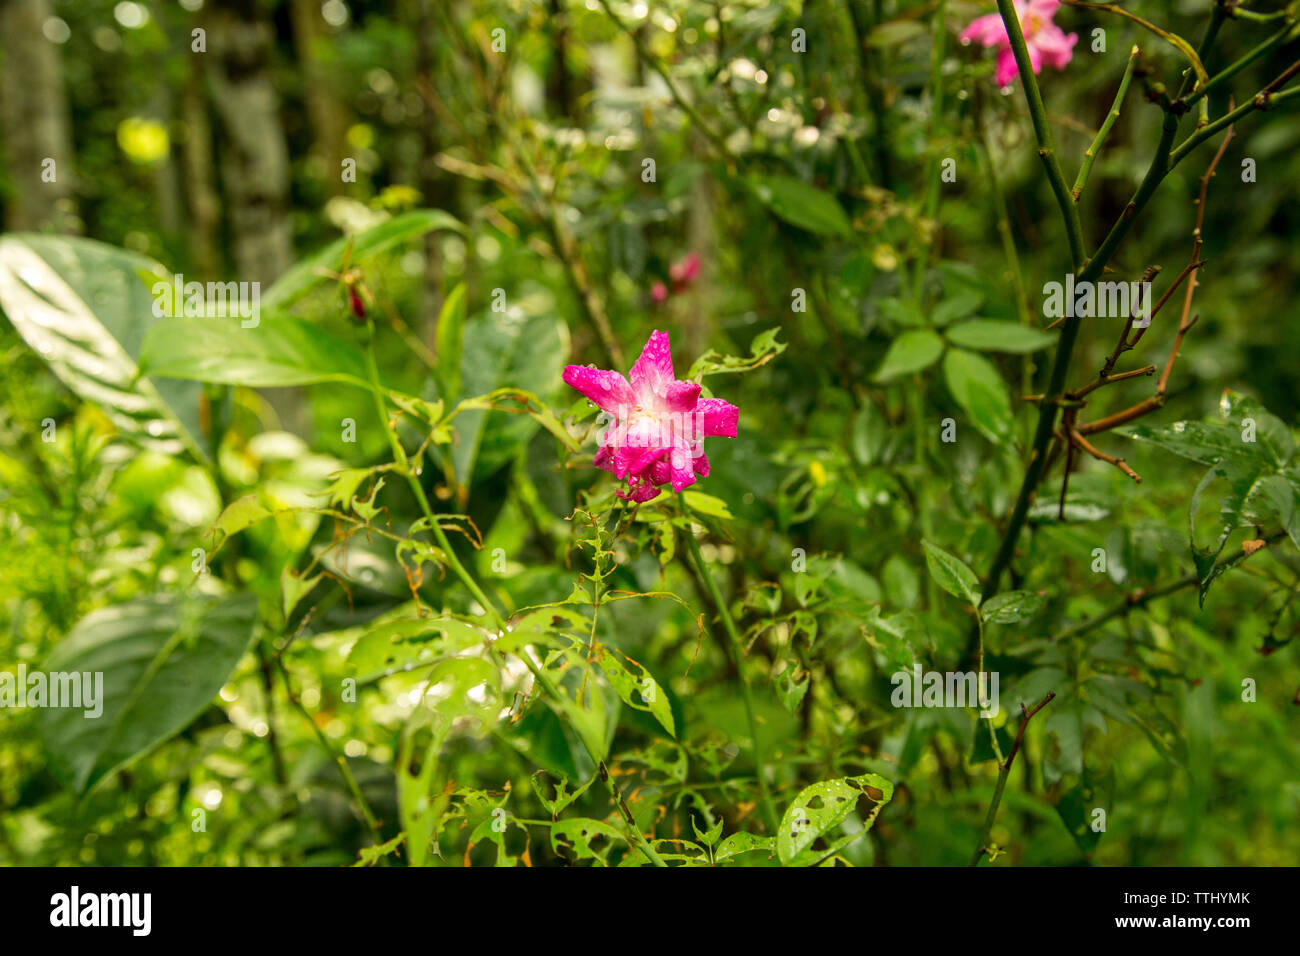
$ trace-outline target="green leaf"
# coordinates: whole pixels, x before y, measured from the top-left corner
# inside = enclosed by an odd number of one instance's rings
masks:
[[[589,818],[571,818],[554,822],[551,827],[550,836],[552,850],[561,858],[573,862],[588,860],[595,865],[608,866],[608,855],[614,847],[625,842],[625,838],[619,830],[604,822]],[[602,838],[608,842],[596,844]]]
[[[282,315],[268,315],[264,309],[257,327],[243,328],[241,322],[216,318],[171,318],[153,327],[146,337],[141,352],[141,368],[147,375],[251,387],[280,387],[339,381],[369,388],[366,372],[358,349],[309,322]]]
[[[811,675],[803,668],[796,657],[790,656],[784,662],[784,669],[772,679],[778,696],[786,710],[793,714],[797,713],[810,685]]]
[[[1012,353],[1029,353],[1047,348],[1055,342],[1056,337],[1051,333],[1029,326],[1009,321],[982,319],[973,319],[954,325],[946,330],[945,335],[952,344],[978,351],[988,351]]]
[[[751,177],[749,185],[758,199],[780,218],[793,225],[822,236],[842,237],[851,234],[851,223],[838,201],[829,193],[791,177],[779,176]]]
[[[775,839],[769,836],[760,836],[744,831],[740,831],[729,835],[719,844],[715,852],[715,861],[720,862],[745,853],[757,851],[764,851],[770,856],[775,850]]]
[[[1228,459],[1244,459],[1253,455],[1253,447],[1242,441],[1240,431],[1226,425],[1188,421],[1182,421],[1160,426],[1140,426],[1114,429],[1118,433],[1139,441],[1153,443],[1177,455],[1202,464],[1213,465]]]
[[[356,235],[341,237],[319,252],[299,261],[284,273],[263,295],[261,301],[262,308],[269,311],[283,310],[327,277],[321,274],[321,270],[339,273],[343,266],[343,258],[350,240],[352,244],[350,264],[354,264],[398,244],[408,242],[431,231],[446,230],[464,233],[466,228],[450,214],[438,209],[419,209],[398,215]]]
[[[484,395],[505,387],[527,391],[543,402],[550,400],[562,384],[562,371],[569,349],[568,329],[556,315],[527,315],[517,310],[505,313],[488,313],[467,321],[461,366],[461,394],[466,397]],[[457,480],[467,487],[473,477],[485,476],[513,459],[519,448],[535,434],[539,421],[526,414],[504,414],[471,408],[458,414],[452,421],[456,429],[456,442],[451,452]]]
[[[466,286],[461,282],[448,294],[441,308],[436,329],[436,350],[438,367],[446,395],[459,395],[461,373],[461,363],[466,315]]]
[[[863,831],[870,829],[881,808],[892,799],[893,783],[876,774],[869,773],[860,775],[820,782],[804,788],[784,813],[776,839],[777,852],[782,864],[788,866],[806,866],[818,862],[829,850],[819,852],[813,849],[815,842],[845,821],[856,808],[860,798],[865,794],[873,804],[862,819]],[[856,838],[862,831],[850,835]]]
[[[980,606],[981,595],[977,576],[967,565],[950,553],[926,541],[922,541],[925,551],[927,567],[931,576],[940,587],[953,596],[964,599],[976,607]]]
[[[48,707],[41,710],[37,721],[55,772],[81,794],[182,730],[211,704],[251,641],[257,606],[256,598],[248,595],[219,599],[158,595],[96,610],[82,619],[51,653],[42,666],[43,671],[102,674],[102,713],[97,718],[85,718],[82,709]]]
[[[874,380],[881,383],[891,381],[899,377],[920,371],[934,363],[942,354],[944,347],[943,339],[936,333],[926,328],[906,331],[893,340],[880,367],[874,376]]]
[[[1220,416],[1236,429],[1242,442],[1247,444],[1256,443],[1273,464],[1280,467],[1286,464],[1294,454],[1295,442],[1289,427],[1254,399],[1231,390],[1225,390],[1220,400],[1218,408]]]
[[[683,491],[682,493],[691,512],[700,515],[705,515],[722,519],[730,519],[734,517],[730,511],[727,504],[724,500],[702,492],[694,491]]]
[[[359,682],[366,683],[379,677],[421,665],[432,665],[441,657],[462,652],[487,643],[488,634],[474,625],[448,617],[413,618],[397,617],[381,621],[370,628],[354,643],[348,655],[348,662]]]
[[[989,598],[979,609],[984,621],[1003,624],[1027,621],[1036,615],[1042,608],[1045,602],[1045,596],[1026,590],[1016,590],[997,594]]]
[[[17,331],[63,383],[82,398],[99,405],[118,428],[148,448],[172,455],[187,450],[203,461],[206,447],[200,426],[201,387],[193,383],[155,382],[137,376],[141,342],[150,328],[171,321],[154,315],[150,285],[142,276],[161,276],[167,271],[157,262],[92,240],[27,234],[9,234],[0,239],[0,305]]]
[[[949,390],[954,399],[980,431],[992,440],[998,441],[1010,434],[1012,423],[1011,405],[1006,386],[994,365],[984,358],[974,353],[959,349],[950,349],[945,356],[943,366],[945,379]]]
[[[1094,852],[1105,830],[1093,830],[1095,810],[1113,807],[1114,773],[1113,768],[1106,777],[1100,778],[1084,769],[1079,783],[1061,793],[1056,806],[1058,815],[1082,852],[1089,856]]]
[[[604,647],[598,661],[601,668],[622,700],[632,708],[651,713],[670,736],[676,737],[675,725],[669,697],[662,687],[641,664],[611,647]]]
[[[701,383],[705,375],[713,374],[731,374],[748,372],[765,365],[787,348],[787,344],[777,341],[776,337],[781,328],[773,327],[757,334],[751,342],[751,354],[747,357],[723,355],[712,349],[708,350],[693,363],[686,378]]]
[[[1194,490],[1189,503],[1189,540],[1194,563],[1200,580],[1199,601],[1202,608],[1211,583],[1226,569],[1216,566],[1216,562],[1232,532],[1240,523],[1247,502],[1255,496],[1264,477],[1260,460],[1225,459],[1209,469]],[[1201,548],[1196,541],[1195,525],[1200,498],[1206,489],[1220,480],[1226,482],[1228,491],[1219,501],[1220,522],[1217,540],[1208,548]],[[1263,485],[1263,491],[1267,495],[1270,485]]]

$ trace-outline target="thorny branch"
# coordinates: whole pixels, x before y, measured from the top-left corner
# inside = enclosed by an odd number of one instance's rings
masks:
[[[1152,309],[1148,321],[1135,329],[1136,312],[1131,313],[1114,348],[1094,380],[1066,394],[1067,400],[1060,427],[1054,432],[1056,441],[1066,443],[1066,463],[1059,500],[1058,517],[1062,518],[1076,447],[1101,461],[1111,464],[1136,482],[1141,482],[1141,477],[1120,457],[1111,456],[1094,446],[1086,437],[1126,424],[1162,407],[1167,399],[1169,379],[1186,334],[1196,323],[1200,316],[1189,316],[1199,268],[1207,261],[1201,258],[1205,206],[1209,182],[1236,132],[1230,125],[1228,131],[1200,181],[1190,261]],[[1078,414],[1087,406],[1086,396],[1105,385],[1153,374],[1157,366],[1152,365],[1115,375],[1113,369],[1122,354],[1133,349],[1140,341],[1154,318],[1185,279],[1186,283],[1181,314],[1174,341],[1153,395],[1121,411],[1090,422],[1077,423]],[[1157,270],[1153,267],[1144,273],[1143,282],[1149,282]]]

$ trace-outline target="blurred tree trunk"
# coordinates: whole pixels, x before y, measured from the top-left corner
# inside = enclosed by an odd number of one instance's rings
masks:
[[[69,110],[57,45],[45,38],[42,28],[51,14],[47,0],[0,0],[0,43],[3,47],[4,62],[0,74],[0,98],[3,102],[4,154],[13,189],[6,212],[6,227],[13,230],[32,230],[52,227],[66,231],[77,223],[73,199],[73,149],[71,140]]]
[[[185,136],[182,148],[188,199],[190,251],[192,259],[204,281],[217,278],[220,268],[217,240],[220,206],[215,180],[212,134],[208,104],[203,81],[203,59],[193,56],[184,94],[183,105]]]
[[[303,95],[319,153],[325,164],[324,180],[327,192],[332,196],[343,194],[344,188],[341,175],[341,165],[345,155],[346,109],[332,89],[329,66],[320,57],[321,46],[325,41],[319,0],[291,0],[289,8],[292,25],[295,54],[301,68]]]
[[[289,215],[289,163],[287,143],[270,65],[274,53],[273,32],[254,0],[229,0],[212,8],[208,21],[209,88],[222,125],[216,140],[237,280],[259,282],[264,290],[291,264],[293,255]],[[284,429],[305,435],[307,423],[304,395],[301,389],[278,389],[265,392]]]
[[[548,99],[552,102],[553,115],[560,116],[575,124],[577,118],[574,112],[573,90],[567,62],[568,42],[568,13],[562,0],[549,0],[549,26],[552,36],[552,67],[548,80]]]

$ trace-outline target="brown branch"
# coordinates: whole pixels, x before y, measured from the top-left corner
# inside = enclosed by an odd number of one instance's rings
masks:
[[[1203,243],[1202,231],[1209,181],[1215,174],[1218,165],[1235,133],[1234,127],[1229,126],[1227,134],[1217,150],[1200,182],[1200,187],[1196,201],[1197,212],[1193,235],[1193,246],[1189,264],[1166,292],[1157,307],[1162,306],[1174,289],[1186,278],[1187,282],[1179,324],[1171,350],[1156,388],[1156,393],[1129,408],[1095,421],[1079,425],[1076,432],[1080,437],[1108,430],[1132,421],[1162,407],[1166,401],[1169,380],[1186,334],[1196,323],[1200,316],[1189,316],[1192,300],[1197,283],[1197,273],[1206,260],[1199,259]],[[1141,329],[1133,344],[1141,338]]]
[[[1115,466],[1122,472],[1136,482],[1141,483],[1142,479],[1134,470],[1125,463],[1125,459],[1110,456],[1098,449],[1089,442],[1076,430],[1071,430],[1070,435],[1072,444],[1076,444],[1097,459]]]
[[[993,798],[983,825],[975,853],[969,865],[975,866],[986,852],[988,840],[998,811],[1012,763],[1022,744],[1023,736],[1030,719],[1051,701],[1056,696],[1054,691],[1048,693],[1035,707],[1027,711],[1022,702],[1021,706],[1022,718],[1012,747],[1006,758],[999,765],[999,772]]]
[[[1022,702],[1021,705],[1022,718],[1012,747],[1006,759],[1000,766],[1001,770],[1009,771],[1021,745],[1024,733],[1030,720],[1049,703],[1056,697],[1055,691],[1049,691],[1040,702],[1027,712]]]

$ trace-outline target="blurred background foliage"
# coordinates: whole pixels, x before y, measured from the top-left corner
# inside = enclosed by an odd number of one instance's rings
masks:
[[[996,89],[991,55],[956,38],[985,5],[879,0],[757,2],[581,0],[180,0],[3,0],[3,208],[7,230],[89,236],[194,279],[273,282],[310,253],[429,208],[454,216],[437,229],[412,228],[353,261],[385,383],[412,396],[472,395],[511,385],[537,393],[583,438],[590,411],[558,378],[566,362],[626,370],[653,328],[670,331],[679,377],[705,351],[768,359],[746,374],[710,376],[707,386],[742,409],[738,438],[711,441],[704,548],[745,638],[777,807],[816,781],[877,772],[896,787],[870,834],[839,853],[842,863],[963,864],[977,846],[997,767],[971,711],[892,708],[890,672],[967,667],[971,612],[927,575],[923,538],[985,573],[1021,479],[1035,414],[1019,396],[1041,391],[1051,354],[1039,289],[1070,269],[1058,214],[1041,172],[1020,88]],[[1047,478],[1012,567],[1011,585],[1044,598],[1025,619],[986,628],[1010,733],[1018,703],[1058,694],[1031,726],[990,838],[1005,851],[994,864],[1290,864],[1300,858],[1300,777],[1295,546],[1284,539],[1216,579],[1201,608],[1194,588],[1142,597],[1193,572],[1187,514],[1205,466],[1113,433],[1100,437],[1144,477],[1140,486],[1100,461],[1076,460],[1065,517],[1058,519],[1059,460]],[[475,605],[453,576],[428,569],[415,589],[390,539],[360,533],[330,552],[338,525],[313,513],[285,513],[250,527],[212,557],[214,578],[261,603],[254,641],[198,715],[80,793],[38,711],[7,710],[0,749],[0,861],[22,864],[350,864],[377,839],[357,810],[355,781],[388,841],[401,830],[400,734],[422,706],[416,677],[396,674],[345,692],[357,637],[415,601],[468,614]],[[12,324],[0,329],[0,669],[37,668],[89,613],[147,596],[195,589],[194,558],[225,506],[252,492],[285,507],[318,507],[335,473],[388,461],[387,439],[366,392],[334,383],[261,390],[204,385],[202,405],[217,423],[213,466],[180,449],[144,449],[97,403],[64,386]],[[660,522],[641,520],[615,541],[607,588],[681,595],[601,607],[602,638],[653,672],[670,698],[677,738],[640,709],[621,709],[608,758],[642,829],[678,843],[683,863],[714,860],[708,831],[764,833],[737,676],[715,634],[715,609]],[[1241,122],[1209,191],[1196,314],[1163,407],[1146,425],[1218,419],[1225,388],[1255,399],[1290,429],[1300,415],[1295,322],[1300,127],[1290,104]],[[483,550],[457,546],[493,596],[513,609],[563,600],[596,566],[574,507],[611,506],[611,480],[527,418],[472,411],[459,420],[457,449],[420,479],[441,511],[464,511],[483,534]],[[618,823],[599,784],[553,815],[556,782],[578,788],[597,771],[568,725],[536,703],[513,722],[456,721],[438,760],[442,817],[431,842],[445,863],[636,861],[636,853],[552,826],[553,816]],[[1081,36],[1068,69],[1039,77],[1068,180],[1107,111],[1133,43],[1143,46],[1143,66],[1079,204],[1090,249],[1120,213],[1150,159],[1162,115],[1138,87],[1179,81],[1178,51],[1103,11],[1061,8],[1056,21]],[[1207,145],[1172,172],[1111,265],[1120,279],[1161,264],[1158,291],[1186,264]],[[362,338],[339,281],[319,281],[291,305],[293,314],[353,344]],[[1212,0],[1139,0],[1140,14],[1195,41],[1211,13]],[[1117,324],[1085,321],[1070,384],[1088,381],[1115,343]],[[1229,19],[1206,66],[1221,68],[1274,32],[1269,24]],[[302,569],[313,555],[333,575],[279,621],[285,569]],[[945,336],[976,317],[1034,327],[1024,347]],[[1296,55],[1284,44],[1226,85],[1242,103]],[[463,308],[463,358],[455,370],[439,365],[438,324]],[[1141,378],[1096,394],[1089,414],[1115,412],[1152,392]],[[404,528],[420,511],[394,478],[371,501]],[[1133,359],[1163,365],[1175,326],[1162,314]],[[1277,527],[1238,514],[1225,554]],[[517,820],[498,847],[482,827],[502,805]],[[1199,521],[1204,542],[1216,496],[1206,494]],[[1093,807],[1106,809],[1106,832],[1090,831]],[[408,849],[361,858],[402,864]],[[1242,702],[1242,679],[1257,682],[1257,702]],[[54,184],[33,172],[54,158]],[[1120,605],[1100,627],[1079,625]]]

